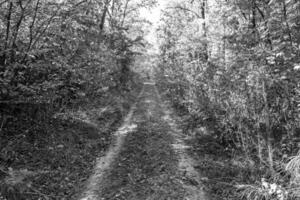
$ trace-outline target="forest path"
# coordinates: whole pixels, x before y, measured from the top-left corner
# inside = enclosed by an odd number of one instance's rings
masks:
[[[115,143],[110,149],[104,157],[99,158],[95,171],[89,180],[87,187],[80,200],[168,200],[208,200],[203,188],[200,177],[193,166],[194,161],[190,158],[186,152],[187,147],[184,142],[184,137],[180,130],[176,127],[176,123],[172,117],[172,113],[161,99],[156,87],[154,83],[145,83],[142,91],[135,104],[126,118],[123,125],[116,133],[116,138]]]

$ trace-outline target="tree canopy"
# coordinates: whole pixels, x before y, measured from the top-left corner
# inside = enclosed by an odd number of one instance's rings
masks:
[[[220,130],[216,132],[216,137],[229,143],[236,149],[240,150],[249,161],[253,161],[273,175],[281,168],[282,161],[295,154],[299,149],[298,143],[299,125],[299,97],[299,57],[300,53],[299,32],[299,13],[300,5],[299,1],[289,0],[268,0],[260,1],[256,0],[242,1],[238,0],[230,1],[223,0],[215,1],[201,0],[197,1],[184,1],[170,2],[164,11],[162,19],[163,21],[158,31],[158,35],[160,47],[160,62],[158,70],[159,78],[165,83],[162,87],[168,88],[168,94],[178,108],[182,109],[195,119],[203,118],[215,121]],[[299,181],[299,173],[295,177]],[[254,198],[251,194],[248,199]]]

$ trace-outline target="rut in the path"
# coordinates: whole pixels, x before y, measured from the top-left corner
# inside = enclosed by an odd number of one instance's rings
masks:
[[[95,179],[93,184],[93,195],[84,199],[97,200],[111,200],[115,199],[122,200],[164,200],[168,199],[173,200],[206,200],[202,190],[198,175],[193,172],[191,161],[188,156],[184,153],[184,149],[178,150],[178,146],[184,146],[179,133],[170,117],[166,107],[161,100],[154,84],[144,84],[144,90],[135,107],[130,124],[135,124],[135,129],[129,132],[115,154],[113,159],[105,173],[101,174],[101,179]]]

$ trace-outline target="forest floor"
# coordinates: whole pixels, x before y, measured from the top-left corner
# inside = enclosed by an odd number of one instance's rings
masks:
[[[200,200],[235,199],[235,184],[253,181],[246,175],[250,173],[248,164],[231,157],[226,151],[208,132],[204,126],[198,134],[191,134],[184,131],[185,117],[172,108],[172,103],[161,97],[154,83],[149,82],[144,84],[140,94],[136,92],[123,103],[128,104],[123,112],[119,108],[107,106],[89,107],[88,112],[82,111],[61,116],[57,115],[46,128],[47,132],[39,138],[35,138],[34,142],[23,133],[26,127],[20,127],[20,134],[15,136],[13,141],[3,134],[1,144],[7,146],[1,150],[0,159],[6,159],[7,166],[0,165],[0,181],[2,176],[5,184],[0,184],[0,191],[6,199],[18,200],[25,199],[44,199],[113,200]]]
[[[13,110],[19,111],[14,114],[11,109],[6,113],[1,112],[0,119],[2,123],[0,131],[0,199],[3,200],[52,200],[76,199],[77,195],[82,189],[94,168],[96,158],[105,154],[113,141],[113,133],[118,129],[129,110],[139,92],[142,87],[136,87],[136,89],[126,93],[112,91],[81,107],[63,111],[45,119],[30,118],[31,111],[29,107],[17,107]]]
[[[128,115],[124,123],[115,134],[114,144],[106,154],[105,156],[99,158],[93,174],[87,183],[86,189],[79,199],[84,200],[139,200],[143,199],[148,200],[164,200],[168,199],[173,200],[205,200],[209,199],[202,183],[201,177],[194,167],[194,161],[187,153],[188,146],[184,142],[184,137],[180,130],[176,127],[176,122],[171,117],[172,113],[168,107],[161,99],[154,83],[145,83],[143,90],[137,100],[137,102]]]

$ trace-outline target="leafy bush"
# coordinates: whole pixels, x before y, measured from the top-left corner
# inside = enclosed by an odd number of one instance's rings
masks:
[[[250,162],[255,162],[270,180],[280,179],[292,183],[293,179],[286,177],[287,172],[282,172],[282,166],[299,151],[298,130],[300,126],[299,111],[299,47],[299,37],[296,33],[300,26],[294,22],[299,18],[299,3],[295,1],[239,1],[231,2],[204,1],[198,2],[186,2],[182,1],[170,3],[162,18],[163,22],[158,30],[160,49],[160,62],[156,70],[157,78],[160,83],[162,92],[174,103],[174,107],[187,111],[189,128],[190,130],[209,124],[205,119],[213,122],[211,134],[234,155],[240,153]],[[248,198],[267,199],[275,198],[270,196],[268,190],[254,183],[246,187],[243,194]],[[286,184],[281,186],[289,193],[293,193]],[[287,165],[296,167],[297,160]]]

